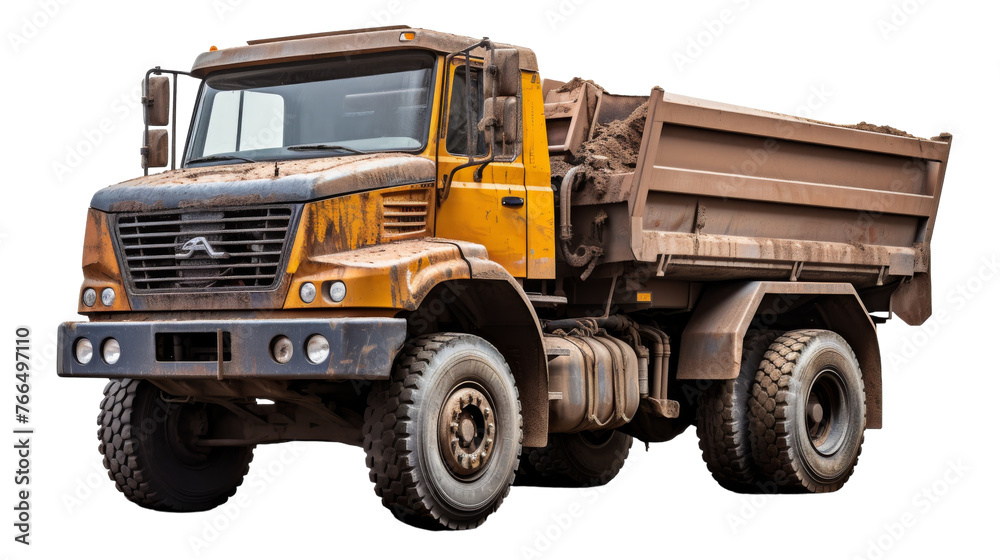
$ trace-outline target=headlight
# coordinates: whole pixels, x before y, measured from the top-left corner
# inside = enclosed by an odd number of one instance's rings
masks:
[[[303,302],[307,304],[311,303],[315,300],[316,294],[316,290],[315,285],[310,282],[307,282],[302,284],[300,288],[300,297]]]
[[[338,303],[343,301],[346,296],[346,285],[341,281],[335,281],[330,284],[329,289],[329,293],[331,300]]]
[[[81,365],[85,365],[89,364],[93,357],[93,345],[87,338],[82,338],[77,340],[74,351],[76,359]]]
[[[102,349],[102,355],[105,362],[110,365],[114,365],[119,360],[121,353],[121,348],[119,342],[113,338],[109,338],[104,343]]]
[[[116,298],[116,294],[112,288],[105,288],[101,293],[101,301],[103,305],[107,307],[111,307],[114,303]]]
[[[326,361],[330,354],[330,346],[328,340],[321,335],[313,335],[307,340],[306,349],[307,359],[314,364],[320,364]]]
[[[287,364],[292,358],[294,351],[294,345],[288,337],[284,336],[278,336],[271,342],[271,354],[273,359],[280,364]]]
[[[84,290],[82,298],[84,305],[88,307],[92,307],[96,303],[97,297],[96,291],[92,288],[88,288]]]

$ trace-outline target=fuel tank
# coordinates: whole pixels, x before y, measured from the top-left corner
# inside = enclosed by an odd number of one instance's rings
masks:
[[[545,336],[546,351],[552,359],[549,364],[549,382],[550,400],[549,433],[569,433],[617,428],[629,422],[639,406],[639,375],[637,354],[628,344],[605,334],[599,334],[594,336],[550,335]]]

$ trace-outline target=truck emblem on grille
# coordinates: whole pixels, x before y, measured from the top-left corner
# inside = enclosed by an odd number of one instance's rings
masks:
[[[181,248],[182,252],[174,254],[176,259],[185,259],[190,258],[199,250],[204,251],[210,258],[217,259],[228,258],[230,254],[220,251],[215,251],[214,249],[205,237],[196,237],[185,242]]]

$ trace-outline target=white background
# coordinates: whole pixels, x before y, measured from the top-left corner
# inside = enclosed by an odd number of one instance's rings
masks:
[[[32,546],[13,543],[13,436],[0,444],[2,550],[11,558],[101,557],[216,558],[271,556],[525,558],[677,557],[964,558],[992,548],[996,517],[996,401],[998,385],[994,312],[998,309],[996,227],[997,91],[996,2],[899,0],[650,2],[561,0],[438,3],[402,0],[323,2],[232,0],[158,2],[13,0],[2,3],[2,70],[0,260],[3,264],[0,360],[12,361],[14,327],[28,324],[34,331],[32,498]],[[536,50],[543,78],[588,77],[614,92],[643,94],[656,84],[671,92],[836,122],[890,124],[925,138],[949,130],[955,138],[933,244],[935,316],[924,327],[909,327],[896,319],[880,329],[884,368],[885,429],[868,432],[858,470],[843,491],[827,495],[747,498],[717,488],[701,461],[693,430],[646,453],[637,443],[622,475],[600,491],[514,488],[500,510],[476,531],[431,534],[397,523],[373,495],[360,448],[311,443],[260,448],[238,500],[209,513],[176,515],[142,510],[119,495],[100,467],[95,420],[103,382],[55,377],[54,346],[57,323],[75,318],[85,213],[94,190],[138,175],[140,124],[136,85],[149,66],[188,69],[197,54],[212,46],[231,47],[250,39],[379,25],[406,24],[523,45]],[[0,427],[14,429],[12,367],[2,366]]]

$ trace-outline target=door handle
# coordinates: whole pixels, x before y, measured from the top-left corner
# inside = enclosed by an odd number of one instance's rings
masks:
[[[521,197],[503,197],[501,201],[502,206],[512,208],[519,208],[523,206],[525,202],[525,199]]]

